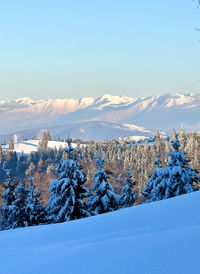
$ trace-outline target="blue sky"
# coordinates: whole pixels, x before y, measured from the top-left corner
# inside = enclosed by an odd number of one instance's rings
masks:
[[[62,98],[71,97],[75,98],[89,96],[97,97],[107,93],[137,97],[174,92],[200,92],[200,32],[194,30],[195,27],[200,27],[200,8],[191,0],[170,0],[166,1],[154,0],[137,1],[133,0],[97,0],[76,0],[72,1],[62,0],[32,0],[28,1],[0,0],[0,99],[10,99],[22,97],[41,98]]]

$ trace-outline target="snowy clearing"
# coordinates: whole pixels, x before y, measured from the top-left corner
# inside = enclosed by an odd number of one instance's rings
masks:
[[[32,152],[36,152],[38,149],[38,144],[39,140],[28,140],[26,141],[25,141],[14,143],[14,149],[17,153],[22,154],[20,153],[24,152],[24,154],[30,154]],[[48,147],[51,148],[63,149],[63,148],[67,147],[67,142],[55,141],[48,141]],[[8,145],[4,145],[1,147],[5,150],[8,149]],[[74,143],[71,145],[74,147],[76,147],[76,144]]]
[[[76,221],[50,225],[39,226],[0,232],[0,255],[1,273],[8,274],[14,273],[47,274],[63,273],[76,274],[106,274],[110,273],[125,274],[133,273],[140,274],[182,274],[187,273],[194,274],[199,273],[199,261],[198,257],[200,242],[200,216],[199,212],[200,206],[200,191],[189,194],[149,204],[142,205]]]

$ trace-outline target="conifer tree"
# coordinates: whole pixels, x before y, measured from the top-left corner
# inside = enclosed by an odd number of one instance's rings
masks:
[[[3,195],[3,198],[4,204],[1,209],[1,229],[6,230],[4,229],[8,229],[27,226],[28,225],[26,215],[25,207],[24,207],[26,199],[26,191],[25,187],[23,183],[20,183],[17,187],[15,183],[14,185],[10,179],[8,179],[6,183],[6,189]]]
[[[183,150],[185,148],[186,140],[186,134],[184,128],[185,127],[181,127],[181,131],[179,132],[178,137],[180,145],[180,148]]]
[[[54,175],[56,171],[56,167],[52,164],[49,164],[47,168],[46,173],[50,175]]]
[[[32,176],[34,172],[36,167],[35,166],[33,162],[30,162],[29,168],[26,170],[26,175],[28,176]]]
[[[42,136],[38,143],[38,151],[41,152],[46,152],[48,148],[48,137],[46,132],[44,131],[42,134]]]
[[[95,173],[94,174],[94,185],[91,190],[91,191],[95,191],[94,194],[90,196],[87,202],[88,207],[95,215],[108,212],[115,210],[119,207],[119,195],[117,195],[114,191],[113,187],[111,185],[107,180],[108,180],[108,176],[104,168],[105,159],[103,159],[102,154],[98,152],[98,158],[95,159],[97,169]]]
[[[125,179],[126,184],[123,188],[122,190],[122,194],[120,198],[120,206],[123,207],[131,207],[134,203],[136,198],[135,191],[133,189],[134,182],[133,184],[132,179],[132,175],[129,168],[127,168],[127,177]]]
[[[3,167],[3,161],[1,162],[0,160],[0,184],[1,184],[6,181],[7,176],[6,173],[5,169]]]
[[[29,226],[38,225],[44,223],[45,219],[45,210],[44,206],[40,201],[40,192],[37,191],[34,184],[34,179],[35,178],[31,177],[29,179],[30,182],[27,188],[27,194],[26,201],[27,201],[25,209],[28,217],[28,219],[27,221]]]
[[[89,211],[83,201],[83,199],[87,197],[89,192],[87,188],[83,186],[86,180],[83,174],[80,170],[80,166],[77,162],[73,160],[73,149],[71,143],[72,141],[69,137],[67,141],[69,147],[64,150],[67,152],[68,158],[67,160],[62,160],[57,170],[58,178],[52,181],[50,185],[49,192],[50,190],[51,196],[49,202],[46,209],[48,215],[48,219],[54,222],[61,222],[73,220],[91,216]]]
[[[0,163],[2,163],[4,159],[4,155],[1,143],[0,146]]]
[[[158,155],[158,159],[156,161],[157,167],[154,169],[153,174],[150,179],[147,183],[145,188],[142,190],[142,194],[146,197],[146,202],[148,202],[165,199],[188,193],[196,190],[196,187],[192,186],[195,181],[196,183],[200,182],[200,178],[192,167],[189,166],[189,162],[186,158],[183,152],[179,149],[180,145],[177,136],[174,142],[172,139],[171,143],[174,151],[168,153],[165,157],[171,157],[166,167],[165,168],[161,168],[160,155]]]
[[[12,204],[15,199],[16,199],[14,191],[15,187],[15,184],[12,182],[10,174],[11,172],[10,170],[6,170],[6,181],[4,185],[2,186],[6,189],[5,190],[2,196],[3,204],[0,208],[0,227],[2,230],[7,229],[9,229],[12,223],[12,221],[10,217],[12,210]]]
[[[170,157],[170,160],[166,168],[169,170],[169,175],[168,184],[167,197],[172,197],[191,192],[197,189],[193,186],[193,183],[197,182],[196,183],[200,182],[200,178],[195,171],[190,165],[189,167],[189,162],[186,158],[183,151],[179,150],[180,145],[177,137],[176,136],[176,140],[171,142],[173,147],[174,151],[168,153],[166,157]]]
[[[15,193],[15,200],[12,202],[11,207],[9,218],[10,219],[9,229],[11,228],[26,227],[28,226],[28,217],[26,209],[27,190],[24,183],[21,182],[15,189],[14,191]]]
[[[162,168],[162,164],[160,159],[161,155],[162,154],[157,154],[157,158],[155,162],[153,163],[157,166],[156,167],[153,171],[153,173],[151,177],[148,182],[147,182],[145,187],[142,191],[142,195],[144,195],[146,199],[146,202],[150,202],[160,200],[167,198],[166,195],[166,194],[168,187],[169,170],[165,168]]]
[[[3,168],[6,170],[10,170],[10,175],[11,177],[15,175],[16,173],[16,171],[18,159],[16,152],[17,151],[7,151],[6,155],[7,157],[3,164]]]
[[[161,139],[160,134],[158,129],[156,129],[154,139],[154,144],[156,152],[159,153],[161,148]]]
[[[14,150],[14,137],[12,136],[10,136],[9,141],[8,149],[10,150]]]
[[[46,134],[46,139],[49,141],[53,140],[52,139],[51,135],[49,131],[47,131]]]
[[[25,156],[23,150],[22,152],[18,159],[16,170],[17,176],[20,176],[26,172],[27,166],[27,157]]]

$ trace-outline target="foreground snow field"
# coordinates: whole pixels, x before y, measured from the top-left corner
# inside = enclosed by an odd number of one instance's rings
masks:
[[[200,191],[178,197],[149,204],[142,205],[76,221],[68,222],[60,224],[49,225],[4,231],[0,231],[0,264],[1,268],[0,273],[7,274],[15,273],[46,274],[64,273],[71,274],[105,274],[109,273],[126,274],[180,274],[188,273],[193,274],[200,273],[199,257],[200,243]]]

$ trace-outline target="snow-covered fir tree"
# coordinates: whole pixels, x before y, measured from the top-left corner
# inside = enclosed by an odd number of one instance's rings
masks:
[[[9,229],[12,224],[12,221],[10,217],[12,213],[13,207],[12,209],[12,204],[15,199],[16,199],[14,189],[15,189],[15,185],[12,181],[10,176],[11,170],[6,170],[6,178],[7,176],[4,186],[5,190],[2,196],[3,204],[0,208],[0,227],[2,230],[7,229]]]
[[[23,183],[21,183],[17,186],[12,183],[12,181],[8,182],[7,180],[6,185],[6,189],[3,195],[4,204],[1,209],[1,228],[2,230],[28,226],[27,218],[26,209],[25,210],[27,192],[25,187]]]
[[[122,190],[122,194],[120,198],[120,206],[123,207],[131,207],[134,203],[136,198],[135,191],[133,189],[134,182],[133,184],[132,179],[132,175],[129,168],[127,168],[127,177],[125,179],[126,184],[123,188]]]
[[[154,137],[154,144],[156,152],[159,153],[159,152],[161,148],[161,139],[160,134],[158,129],[156,129]]]
[[[192,167],[189,166],[189,162],[184,155],[183,151],[179,150],[180,145],[177,136],[174,142],[172,139],[171,143],[174,151],[168,153],[165,157],[170,157],[170,160],[165,168],[161,168],[160,155],[158,155],[158,159],[156,161],[157,167],[154,169],[153,174],[150,179],[147,183],[145,188],[142,190],[142,194],[146,197],[146,202],[148,202],[165,199],[194,191],[196,189],[192,184],[200,182],[200,178]]]
[[[166,157],[170,157],[170,160],[166,168],[169,170],[168,189],[167,193],[167,198],[176,196],[194,191],[196,189],[193,185],[193,183],[197,183],[200,182],[200,178],[195,171],[190,165],[189,167],[189,162],[186,158],[183,151],[179,150],[180,145],[177,136],[174,142],[172,139],[172,146],[174,150],[174,151],[168,153]]]
[[[155,162],[153,163],[157,166],[156,167],[153,171],[153,173],[149,180],[146,184],[145,188],[142,191],[142,195],[146,198],[146,202],[150,202],[164,199],[166,198],[168,186],[169,170],[165,168],[162,168],[162,164],[160,159],[161,155],[162,154],[157,154],[157,158]]]
[[[27,194],[27,190],[24,184],[24,183],[21,182],[15,189],[14,191],[15,193],[15,199],[12,203],[11,206],[10,217],[9,215],[10,222],[10,226],[7,228],[14,228],[23,227],[27,227],[28,225],[28,217],[26,209],[26,202]]]
[[[84,175],[80,170],[79,163],[73,160],[73,149],[71,144],[72,140],[69,138],[67,139],[68,147],[64,150],[67,152],[68,158],[67,160],[62,160],[57,170],[58,178],[51,182],[49,190],[51,194],[46,210],[48,215],[48,220],[55,222],[61,222],[73,220],[91,216],[90,212],[83,201],[83,199],[87,197],[89,193],[88,189],[83,186],[86,180]]]
[[[108,180],[108,176],[104,168],[105,159],[103,158],[101,153],[99,153],[97,158],[95,160],[97,169],[95,173],[94,174],[94,185],[91,190],[92,192],[95,191],[89,198],[87,202],[88,207],[93,213],[95,215],[116,210],[119,206],[119,200],[120,196],[115,193],[113,188],[109,182],[106,180]]]
[[[44,206],[40,201],[40,192],[36,190],[34,183],[34,178],[30,176],[29,181],[30,182],[27,188],[27,195],[26,200],[27,202],[25,208],[27,214],[28,220],[28,225],[31,226],[41,224],[45,222],[45,210]]]
[[[3,200],[3,204],[0,209],[0,220],[1,218],[0,226],[2,230],[10,229],[20,227],[24,227],[33,225],[37,225],[44,222],[44,206],[39,202],[38,197],[41,195],[35,189],[33,182],[31,182],[27,188],[23,182],[18,183],[13,183],[10,177],[10,170],[7,171],[8,176],[6,181],[4,185],[5,191],[2,196]]]

